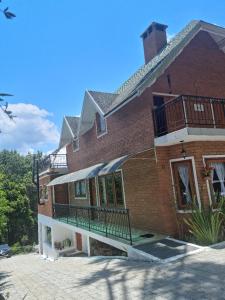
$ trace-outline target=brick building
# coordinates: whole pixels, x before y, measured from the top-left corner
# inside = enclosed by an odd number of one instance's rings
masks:
[[[182,238],[185,231],[183,220],[190,212],[194,205],[216,206],[221,196],[225,194],[225,29],[202,21],[191,21],[182,31],[168,42],[166,34],[166,25],[153,22],[141,36],[144,48],[145,64],[134,74],[114,93],[91,91],[85,92],[81,117],[64,117],[59,148],[48,160],[40,174],[41,199],[39,207],[39,230],[40,252],[48,256],[57,256],[67,248],[63,246],[67,240],[68,248],[76,248],[90,254],[94,239],[129,253],[133,252],[130,245],[163,235],[168,235]],[[212,167],[212,171],[207,174],[208,167]]]

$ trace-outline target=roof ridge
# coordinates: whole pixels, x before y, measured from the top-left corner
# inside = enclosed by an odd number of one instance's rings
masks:
[[[106,94],[118,95],[118,93],[112,92],[107,92],[92,90],[86,90],[89,92],[101,93]]]

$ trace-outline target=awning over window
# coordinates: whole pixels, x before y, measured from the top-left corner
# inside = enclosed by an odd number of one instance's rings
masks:
[[[115,159],[104,165],[101,169],[98,174],[98,176],[104,175],[115,172],[115,171],[119,169],[119,168],[128,158],[127,154],[126,156],[123,156]]]
[[[105,164],[101,163],[78,171],[61,176],[54,179],[50,182],[49,183],[47,186],[52,186],[66,183],[78,181],[83,179],[90,178],[94,177],[98,175],[99,171],[104,165]]]
[[[73,182],[85,179],[92,178],[96,176],[106,175],[107,174],[112,173],[119,169],[124,162],[128,159],[128,156],[123,156],[118,158],[117,158],[107,163],[102,163],[71,173],[58,177],[52,180],[47,186],[52,186],[66,183]]]

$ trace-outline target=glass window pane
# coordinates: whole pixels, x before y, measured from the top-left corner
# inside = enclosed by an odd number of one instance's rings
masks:
[[[106,190],[105,181],[105,177],[99,177],[99,193],[100,197],[101,205],[106,205],[107,201],[106,200]]]
[[[86,196],[86,184],[85,180],[84,180],[80,182],[80,192],[82,196]]]
[[[114,198],[113,183],[113,176],[111,175],[109,175],[105,177],[106,181],[106,189],[108,204],[113,205],[114,205]]]
[[[122,182],[121,173],[115,173],[114,179],[115,181],[115,187],[116,197],[116,201],[118,205],[124,205],[123,192],[122,186]]]

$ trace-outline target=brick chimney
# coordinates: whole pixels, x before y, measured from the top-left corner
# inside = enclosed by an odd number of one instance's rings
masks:
[[[145,63],[146,64],[160,52],[163,47],[167,44],[167,40],[166,29],[169,26],[154,22],[144,31],[144,33],[140,36],[143,40]]]

